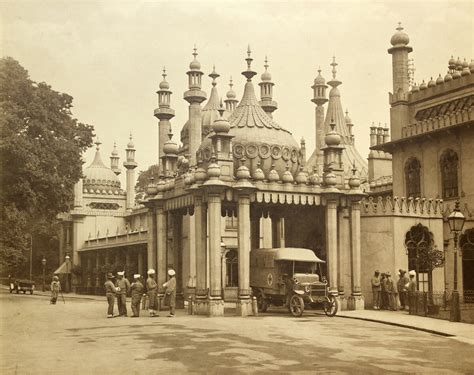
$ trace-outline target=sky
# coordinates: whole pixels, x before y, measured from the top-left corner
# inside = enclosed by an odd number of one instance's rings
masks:
[[[274,84],[274,100],[279,103],[273,119],[292,133],[296,140],[305,138],[309,156],[315,146],[314,111],[311,86],[320,66],[324,77],[329,81],[332,56],[336,57],[342,104],[348,111],[353,123],[357,148],[363,157],[368,157],[369,129],[372,123],[389,123],[388,93],[392,88],[391,56],[386,52],[398,22],[402,22],[414,51],[409,56],[414,59],[416,82],[446,74],[448,61],[451,56],[469,59],[474,58],[474,1],[203,1],[8,1],[0,0],[0,55],[14,57],[29,73],[32,80],[48,82],[55,90],[70,94],[74,99],[73,115],[82,122],[93,125],[102,143],[101,153],[106,165],[115,141],[123,163],[130,131],[133,135],[139,171],[144,170],[158,160],[158,121],[152,114],[158,104],[156,92],[165,65],[172,92],[171,106],[177,113],[171,121],[175,141],[179,141],[179,133],[188,116],[188,103],[183,100],[183,94],[187,89],[187,72],[196,43],[203,72],[203,90],[210,94],[211,80],[208,76],[214,64],[220,76],[217,87],[222,97],[227,92],[229,77],[233,77],[238,100],[243,93],[246,50],[250,43],[253,60],[252,68],[259,73],[253,80],[257,90],[266,55]],[[94,151],[92,147],[84,156],[86,166],[92,162]]]

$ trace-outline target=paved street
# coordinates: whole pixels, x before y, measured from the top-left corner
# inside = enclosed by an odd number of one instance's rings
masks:
[[[197,373],[269,373],[273,372],[298,373],[329,373],[333,374],[354,373],[466,373],[474,370],[473,346],[456,340],[427,333],[378,323],[342,318],[328,318],[311,312],[298,319],[277,310],[258,317],[245,319],[233,317],[216,318],[192,317],[180,310],[176,318],[166,318],[164,312],[160,318],[105,318],[106,306],[105,301],[66,298],[65,305],[60,299],[57,305],[50,305],[47,297],[36,295],[9,295],[3,289],[0,293],[1,348],[1,374],[120,374]]]

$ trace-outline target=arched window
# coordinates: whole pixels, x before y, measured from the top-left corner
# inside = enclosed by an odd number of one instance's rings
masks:
[[[430,250],[434,248],[433,234],[429,230],[429,229],[421,224],[417,224],[416,226],[411,227],[410,231],[407,232],[405,236],[405,244],[408,254],[408,264],[409,270],[415,270],[417,275],[418,290],[425,291],[430,290],[431,263],[429,259]]]
[[[420,178],[421,165],[418,159],[412,156],[406,163],[405,169],[406,193],[407,197],[421,197],[421,185],[420,181],[421,177]]]
[[[442,197],[445,199],[451,198],[458,197],[458,157],[456,152],[450,149],[443,152],[440,158],[440,164],[442,184]]]

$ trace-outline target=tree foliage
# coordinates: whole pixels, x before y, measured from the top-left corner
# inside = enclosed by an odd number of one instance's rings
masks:
[[[147,185],[150,183],[151,178],[154,178],[155,182],[159,179],[159,164],[154,164],[156,165],[151,165],[148,169],[144,171],[140,171],[137,180],[135,188],[136,192],[136,200],[139,201],[145,198]]]
[[[13,58],[7,57],[0,59],[0,168],[1,173],[0,206],[1,219],[0,228],[0,273],[15,271],[25,265],[25,252],[29,245],[24,234],[43,233],[49,229],[57,213],[67,210],[73,198],[73,187],[82,175],[82,153],[92,145],[93,130],[92,126],[81,123],[73,117],[71,112],[73,98],[69,95],[55,91],[44,82],[36,83],[30,79],[27,71]]]

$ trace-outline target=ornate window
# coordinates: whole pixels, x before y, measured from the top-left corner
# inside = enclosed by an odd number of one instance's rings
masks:
[[[429,257],[430,251],[434,246],[433,236],[427,227],[420,224],[412,227],[405,235],[405,244],[408,254],[408,264],[409,270],[416,270],[417,276],[418,290],[427,291],[430,289],[429,285],[431,269],[429,260],[425,258]]]
[[[232,250],[228,251],[225,258],[226,268],[225,287],[238,287],[238,255],[236,250],[232,249]]]
[[[421,165],[418,159],[412,156],[406,163],[405,169],[406,193],[407,197],[421,197],[421,181],[420,183],[421,178],[420,174],[421,170]]]
[[[451,198],[458,197],[458,156],[456,152],[450,149],[443,152],[440,158],[440,164],[442,184],[442,195],[443,199],[447,199]]]

